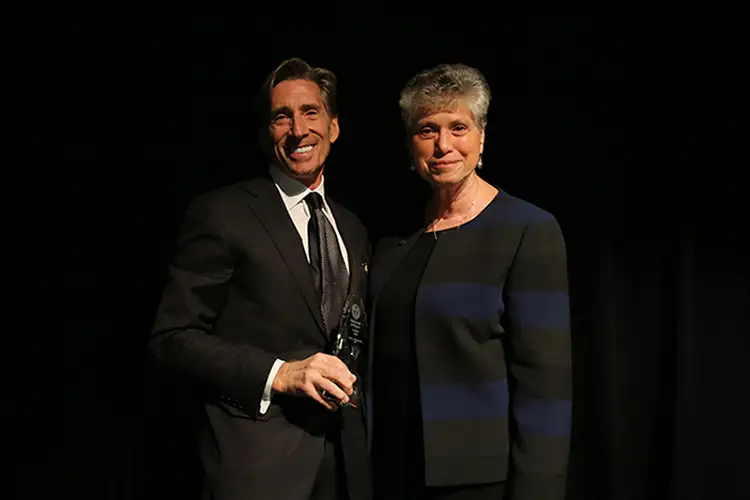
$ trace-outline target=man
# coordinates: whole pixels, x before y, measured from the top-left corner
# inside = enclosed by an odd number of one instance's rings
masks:
[[[261,115],[260,140],[271,161],[268,175],[200,195],[188,208],[153,330],[150,349],[158,362],[187,374],[201,392],[208,421],[200,446],[205,475],[204,497],[219,500],[273,499],[294,500],[369,499],[370,491],[362,408],[331,403],[321,395],[326,393],[342,403],[348,403],[356,377],[338,357],[323,353],[339,321],[345,295],[352,292],[364,296],[369,246],[366,229],[356,216],[325,196],[323,173],[326,159],[340,132],[336,108],[336,77],[328,70],[312,67],[300,59],[289,59],[270,74],[260,93]]]

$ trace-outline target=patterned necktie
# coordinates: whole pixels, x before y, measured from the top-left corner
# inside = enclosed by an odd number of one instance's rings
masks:
[[[334,228],[322,210],[322,198],[320,194],[313,192],[306,196],[305,200],[310,210],[311,215],[308,224],[308,230],[310,261],[316,288],[321,299],[321,312],[325,329],[328,335],[337,326],[347,294],[349,277],[339,246],[338,241]]]

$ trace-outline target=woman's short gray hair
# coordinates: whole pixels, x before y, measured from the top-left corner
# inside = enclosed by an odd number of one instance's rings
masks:
[[[477,69],[461,64],[442,64],[433,68],[419,72],[408,81],[401,92],[399,103],[403,120],[407,130],[411,130],[419,119],[436,112],[452,110],[459,106],[467,106],[474,120],[481,130],[485,129],[491,96],[490,88],[483,74]]]

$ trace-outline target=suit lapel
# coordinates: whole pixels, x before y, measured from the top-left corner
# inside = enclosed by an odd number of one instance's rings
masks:
[[[298,233],[285,207],[273,182],[270,178],[258,178],[247,182],[248,200],[248,206],[256,215],[270,236],[299,286],[305,301],[319,328],[321,335],[326,337],[322,320],[319,300],[316,294],[308,261]]]
[[[338,205],[327,197],[327,202],[336,221],[337,228],[345,245],[347,252],[347,257],[350,272],[349,287],[349,292],[355,292],[359,293],[358,286],[360,282],[362,269],[360,269],[362,264],[362,256],[359,251],[359,244],[355,240],[356,229],[353,224],[352,220],[339,210]]]

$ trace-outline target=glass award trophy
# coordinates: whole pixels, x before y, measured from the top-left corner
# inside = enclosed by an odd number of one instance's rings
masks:
[[[343,309],[339,326],[332,335],[329,349],[329,353],[341,359],[347,367],[357,378],[353,387],[353,392],[348,403],[343,403],[326,391],[322,391],[322,397],[327,401],[340,406],[349,406],[355,408],[359,405],[361,393],[360,378],[357,372],[357,360],[366,340],[367,332],[367,320],[363,300],[357,294],[349,294]]]

